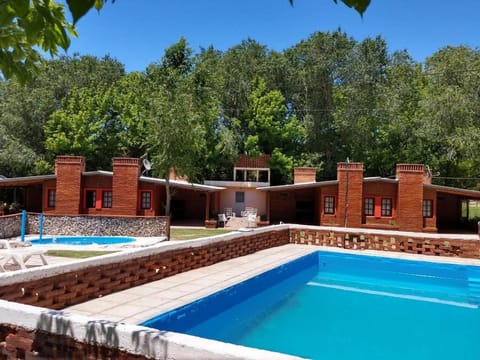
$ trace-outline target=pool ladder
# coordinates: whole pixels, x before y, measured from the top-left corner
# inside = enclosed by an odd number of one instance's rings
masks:
[[[468,284],[469,292],[470,296],[475,303],[479,304],[480,302],[480,278],[474,277],[469,277],[468,280]]]

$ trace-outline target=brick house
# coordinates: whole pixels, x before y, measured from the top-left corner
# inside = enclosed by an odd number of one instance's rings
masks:
[[[51,175],[35,176],[16,178],[8,178],[0,180],[0,188],[9,188],[13,190],[25,210],[32,212],[41,212],[52,215],[139,216],[159,216],[164,215],[165,192],[165,179],[143,176],[142,171],[141,160],[136,158],[113,158],[113,171],[85,171],[85,158],[80,156],[57,156],[55,163],[55,174]],[[213,209],[218,201],[218,194],[224,188],[192,183],[182,180],[170,179],[170,185],[174,194],[171,204],[172,218],[178,221],[186,220],[202,222]]]
[[[251,158],[241,153],[238,159],[235,163],[233,170],[233,181],[228,181],[206,180],[204,184],[223,188],[218,204],[218,212],[224,212],[226,208],[231,208],[233,212],[237,216],[241,216],[242,211],[249,207],[257,209],[257,215],[267,215],[267,193],[258,190],[258,188],[270,186],[270,169],[268,163],[270,155],[263,155],[255,158]]]
[[[258,188],[259,191],[267,192],[267,199],[269,219],[271,223],[282,222],[363,228],[374,228],[407,231],[430,232],[477,232],[476,220],[469,219],[469,211],[480,199],[480,191],[468,190],[431,184],[431,176],[421,164],[397,164],[395,178],[363,177],[363,163],[337,163],[337,180],[316,182],[314,168],[296,168],[294,175],[294,184]]]
[[[294,184],[270,186],[270,171],[268,167],[268,155],[253,160],[241,155],[234,167],[233,181],[227,182],[209,181],[204,184],[196,184],[170,177],[170,183],[173,193],[171,205],[172,223],[202,224],[214,214],[223,212],[225,208],[232,208],[238,216],[245,207],[255,207],[260,215],[265,215],[271,224],[282,222],[304,224],[426,232],[477,232],[476,221],[468,215],[473,205],[480,204],[480,192],[431,184],[431,177],[422,164],[397,164],[396,178],[363,177],[363,163],[337,163],[337,180],[317,182],[315,168],[296,168],[294,174]],[[165,192],[165,179],[143,176],[140,158],[113,158],[113,171],[85,171],[85,158],[77,156],[58,156],[55,163],[55,174],[49,175],[0,179],[0,189],[11,189],[26,211],[56,215],[129,216],[164,216]]]

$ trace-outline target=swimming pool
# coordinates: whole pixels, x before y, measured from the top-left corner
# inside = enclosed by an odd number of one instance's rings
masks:
[[[151,319],[141,324],[163,330],[168,330],[316,359],[425,359],[480,358],[480,349],[476,345],[480,328],[480,267],[383,258],[371,256],[342,254],[318,251],[207,297]]]
[[[47,237],[40,239],[36,239],[28,240],[34,245],[48,245],[52,244],[69,245],[113,245],[117,244],[130,243],[135,241],[135,239],[130,237],[110,236],[60,236],[56,237]]]

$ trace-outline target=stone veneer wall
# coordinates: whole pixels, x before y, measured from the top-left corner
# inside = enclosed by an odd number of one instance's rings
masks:
[[[21,214],[14,214],[10,215],[0,216],[0,238],[8,238],[20,236],[21,222]]]
[[[169,236],[169,217],[117,217],[113,216],[109,217],[105,216],[74,216],[44,215],[43,233],[50,235],[74,235],[97,236],[123,236],[152,237]],[[30,214],[28,216],[27,234],[39,234],[39,214]]]
[[[480,259],[480,242],[477,235],[468,235],[462,236],[450,234],[436,234],[422,233],[420,237],[414,233],[375,230],[359,229],[316,227],[303,227],[298,226],[290,228],[290,240],[292,243],[334,247],[356,250],[376,250],[426,255],[469,258]]]

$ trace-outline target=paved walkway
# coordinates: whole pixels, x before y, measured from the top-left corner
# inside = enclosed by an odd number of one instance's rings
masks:
[[[186,272],[157,281],[122,291],[80,304],[64,309],[68,312],[88,316],[93,318],[134,324],[138,324],[155,316],[211,294],[292,260],[320,249],[314,246],[290,244],[257,252],[253,254],[225,261],[206,267]]]

